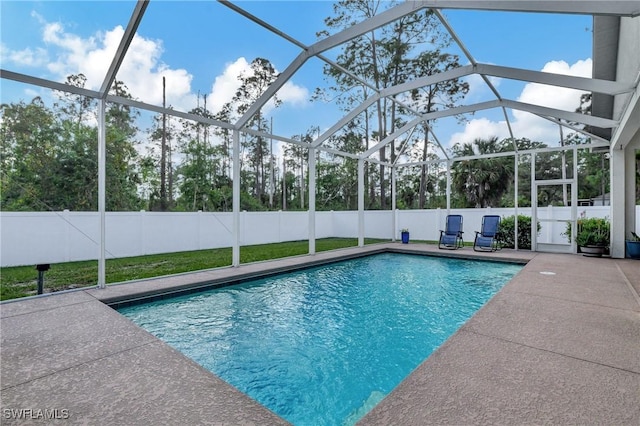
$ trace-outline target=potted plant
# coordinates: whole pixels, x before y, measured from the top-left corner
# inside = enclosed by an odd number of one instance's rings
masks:
[[[577,221],[577,231],[575,241],[583,255],[588,256],[600,257],[608,250],[610,242],[610,228],[608,219],[604,218],[584,218]]]
[[[409,242],[409,235],[410,237],[409,231],[407,228],[403,228],[400,232],[401,232],[401,239],[403,244],[408,244]]]
[[[631,238],[626,241],[626,253],[628,257],[635,259],[640,259],[640,237],[635,232],[631,232]]]

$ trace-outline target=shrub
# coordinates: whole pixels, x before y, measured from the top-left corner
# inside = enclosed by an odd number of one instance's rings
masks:
[[[575,240],[577,245],[581,247],[591,245],[609,246],[610,240],[610,225],[608,219],[604,218],[582,218],[577,220],[577,231]],[[571,234],[571,223],[568,221],[566,230],[564,234],[570,242]]]
[[[501,218],[499,238],[504,248],[515,248],[514,232],[515,224],[515,215]],[[518,215],[518,249],[531,249],[531,217],[522,215]],[[539,222],[537,225],[537,231],[539,232],[541,227]]]

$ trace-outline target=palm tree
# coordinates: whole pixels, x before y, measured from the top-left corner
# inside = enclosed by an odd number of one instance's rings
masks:
[[[456,161],[452,169],[452,186],[459,194],[463,194],[468,207],[482,208],[499,206],[502,197],[508,189],[513,180],[514,168],[512,156]],[[498,142],[497,136],[489,139],[477,139],[472,143],[455,144],[452,149],[455,156],[459,157],[498,153],[507,151],[512,146],[509,140]]]

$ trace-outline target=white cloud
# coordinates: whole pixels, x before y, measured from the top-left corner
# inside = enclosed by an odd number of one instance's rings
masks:
[[[249,71],[250,69],[250,65],[244,57],[240,57],[234,62],[226,64],[225,69],[222,74],[218,75],[215,79],[208,100],[208,108],[215,112],[220,111],[225,103],[228,103],[233,97],[240,86],[240,82],[238,76]]]
[[[580,97],[583,92],[577,90],[545,85],[534,83],[527,83],[516,100],[521,102],[568,111],[574,111],[579,107]],[[558,126],[544,119],[524,111],[513,110],[511,125],[515,137],[555,144],[559,141],[560,136]],[[462,132],[453,133],[449,141],[449,146],[459,142],[471,142],[477,138],[488,138],[495,136],[501,139],[509,136],[508,128],[504,120],[494,121],[484,118],[477,118],[469,121]],[[592,63],[591,59],[577,61],[574,65],[570,65],[564,61],[551,61],[544,66],[542,71],[551,73],[584,77],[591,77]]]
[[[477,119],[473,119],[466,123],[464,130],[465,131],[454,133],[451,137],[449,146],[458,143],[469,143],[479,138],[486,139],[495,136],[500,139],[508,137],[508,130],[504,121],[497,122],[484,118],[479,118]]]
[[[125,82],[132,96],[136,99],[158,105],[162,104],[162,78],[166,77],[166,94],[167,104],[182,110],[190,110],[195,104],[195,97],[191,92],[192,75],[183,69],[172,69],[160,60],[163,50],[162,42],[135,35],[117,74],[117,79]],[[105,32],[99,32],[85,39],[65,31],[64,27],[59,22],[49,23],[43,22],[43,41],[49,45],[59,48],[56,60],[48,64],[48,70],[62,79],[69,75],[81,73],[87,77],[86,87],[94,90],[99,89],[124,34],[124,29],[121,25]]]
[[[45,65],[48,61],[47,51],[42,48],[34,48],[36,49],[27,48],[20,50],[13,50],[8,47],[4,43],[0,43],[0,60],[4,63],[11,63],[19,66],[32,67],[40,67]]]
[[[244,57],[240,57],[236,61],[226,64],[225,69],[222,74],[216,77],[211,90],[208,100],[208,108],[214,112],[220,111],[223,105],[231,101],[242,82],[237,78],[241,75],[252,75],[250,63]],[[281,100],[283,104],[289,104],[297,106],[302,106],[307,104],[309,99],[309,91],[305,87],[299,86],[291,81],[287,81],[280,89],[277,93],[277,97]],[[274,109],[273,103],[270,102],[265,105],[264,112],[267,113]]]
[[[289,103],[298,106],[303,106],[308,104],[309,100],[309,91],[305,87],[299,86],[292,82],[293,81],[289,81],[283,85],[283,86],[278,92],[278,97],[285,103]]]
[[[486,95],[492,93],[490,88],[485,81],[479,74],[473,74],[468,76],[464,79],[469,85],[469,91],[465,97],[466,102],[476,102],[480,99],[486,98]],[[498,77],[488,76],[488,79],[492,85],[496,88],[500,86],[502,79]]]
[[[12,50],[4,44],[0,42],[0,59],[4,62],[35,68],[39,67],[48,70],[48,78],[64,82],[69,75],[82,73],[86,78],[85,88],[96,90],[100,88],[124,34],[124,28],[118,25],[109,30],[96,32],[88,36],[81,36],[72,32],[63,22],[50,22],[34,11],[31,15],[41,27],[42,46],[38,47],[31,46],[22,50]],[[116,78],[124,82],[133,98],[151,104],[162,105],[162,78],[166,78],[166,104],[178,110],[189,111],[198,104],[197,95],[192,91],[193,75],[185,68],[173,68],[162,60],[164,50],[162,40],[151,39],[135,34],[117,74]],[[207,108],[214,113],[219,111],[223,105],[232,99],[240,85],[239,76],[250,71],[250,63],[242,56],[234,61],[227,63],[222,73],[215,77],[207,101]],[[283,104],[298,107],[308,105],[309,90],[290,81],[279,90],[278,95]],[[273,102],[268,102],[263,109],[264,114],[272,111],[274,107]]]
[[[545,85],[534,83],[530,83],[526,85],[518,99],[522,102],[554,108],[572,111],[576,109],[579,105],[580,96],[582,92],[577,90]],[[570,67],[565,61],[554,61],[546,64],[542,71],[557,74],[584,77],[591,77],[591,60],[579,61]]]

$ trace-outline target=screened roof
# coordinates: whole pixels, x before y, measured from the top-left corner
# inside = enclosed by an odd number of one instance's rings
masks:
[[[564,132],[580,132],[596,145],[607,146],[626,134],[620,127],[634,124],[624,120],[628,108],[600,116],[576,113],[582,93],[593,93],[605,100],[622,93],[637,110],[638,78],[616,81],[592,77],[593,64],[588,59],[598,54],[594,46],[594,16],[639,16],[637,1],[586,2],[564,1],[534,2],[510,1],[437,1],[401,2],[388,9],[382,1],[373,18],[351,17],[355,24],[344,30],[328,29],[323,20],[333,14],[331,2],[217,2],[121,1],[115,2],[2,2],[2,77],[3,103],[19,95],[44,93],[40,87],[68,91],[136,106],[145,111],[164,112],[243,131],[258,132],[245,126],[257,111],[272,118],[273,130],[259,129],[264,134],[272,133],[278,140],[299,143],[295,138],[314,126],[320,127],[311,146],[323,149],[328,139],[343,131],[355,116],[376,109],[378,99],[395,102],[404,109],[405,125],[370,144],[372,148],[359,155],[375,162],[380,147],[394,141],[407,144],[413,129],[427,122],[430,130],[429,140],[437,146],[436,155],[443,160],[451,156],[449,148],[457,142],[468,142],[477,137],[526,138],[557,146],[561,136],[558,124],[566,125]],[[335,64],[346,42],[391,28],[400,18],[434,7],[434,29],[451,37],[452,44],[442,48],[443,53],[459,56],[459,66],[433,75],[414,75],[400,85],[377,88],[371,77],[361,74],[357,66],[341,68]],[[234,93],[237,76],[253,58],[268,58],[280,75],[244,115],[222,122],[187,113],[205,101],[214,113]],[[410,98],[412,91],[454,79],[467,83],[470,90],[453,105],[442,105],[429,112]],[[355,84],[339,94],[328,90],[332,84],[322,71],[327,67],[336,67]],[[134,100],[107,95],[114,80],[123,80]],[[342,110],[338,100],[353,91],[364,100],[351,111]],[[67,75],[81,73],[88,78],[84,89],[63,85]],[[412,46],[417,53],[433,47],[428,41]],[[162,77],[166,79],[166,109],[162,107]],[[604,36],[617,43],[617,35],[603,31]],[[317,89],[326,90],[314,100],[310,100]],[[273,96],[283,102],[276,108]]]

